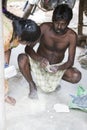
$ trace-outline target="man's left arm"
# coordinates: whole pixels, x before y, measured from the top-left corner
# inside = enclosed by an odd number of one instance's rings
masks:
[[[55,73],[56,72],[58,71],[56,70],[64,70],[69,68],[73,66],[75,57],[76,47],[77,41],[77,37],[76,33],[72,34],[71,35],[69,38],[70,40],[68,51],[68,60],[63,64],[59,66],[56,66],[53,68]],[[52,68],[51,69],[52,71]]]

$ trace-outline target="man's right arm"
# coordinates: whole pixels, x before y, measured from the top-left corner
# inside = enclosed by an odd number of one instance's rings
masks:
[[[36,52],[35,51],[33,48],[33,45],[32,47],[30,46],[26,46],[25,48],[25,52],[33,59],[39,62],[42,60],[42,57]]]
[[[49,64],[48,60],[45,58],[41,56],[36,52],[35,52],[33,48],[29,46],[26,46],[25,51],[31,58],[39,62],[41,67],[44,68]]]

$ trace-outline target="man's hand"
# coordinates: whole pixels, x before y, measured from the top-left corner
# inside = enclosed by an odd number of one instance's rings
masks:
[[[58,70],[58,66],[50,66],[49,68],[51,73],[56,73]]]
[[[44,68],[48,65],[49,65],[49,61],[45,58],[41,58],[43,59],[40,61],[40,65],[43,69]]]

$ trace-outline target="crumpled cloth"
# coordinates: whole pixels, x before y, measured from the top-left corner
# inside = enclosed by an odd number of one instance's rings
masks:
[[[74,95],[69,95],[72,97],[72,101],[70,101],[69,106],[69,108],[83,110],[81,111],[87,112],[87,90],[85,90],[82,86],[78,86],[77,93],[74,97]]]
[[[81,67],[87,70],[87,48],[85,51],[80,54],[78,58],[78,62],[80,63]]]

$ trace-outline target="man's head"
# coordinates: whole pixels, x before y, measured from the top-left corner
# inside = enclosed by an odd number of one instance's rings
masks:
[[[67,4],[61,4],[59,5],[54,9],[53,14],[52,20],[53,22],[59,20],[59,19],[62,20],[62,19],[67,21],[69,23],[72,18],[73,15],[72,10]]]
[[[40,38],[41,31],[39,26],[33,21],[29,19],[27,20],[22,19],[18,20],[13,20],[13,35],[12,40],[15,40],[13,39],[18,38],[21,42],[25,42],[26,40],[27,43],[32,42],[36,42],[34,41],[38,40],[39,36]]]
[[[60,4],[62,5],[58,5],[54,10],[53,13],[52,20],[54,24],[54,27],[55,31],[59,33],[59,32],[62,33],[63,33],[63,32],[67,27],[69,23],[72,18],[73,15],[72,10],[67,4]]]

